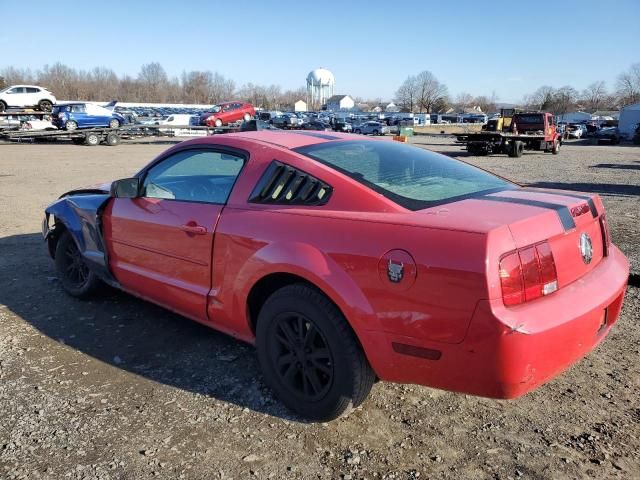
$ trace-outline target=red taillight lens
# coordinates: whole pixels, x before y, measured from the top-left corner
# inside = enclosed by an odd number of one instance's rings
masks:
[[[499,268],[504,305],[515,305],[547,295],[554,292],[558,289],[557,276],[554,259],[548,242],[542,242],[535,245],[523,248],[504,256],[500,261]]]
[[[608,225],[607,219],[605,214],[603,213],[600,218],[600,224],[602,233],[603,243],[603,256],[607,256],[609,252],[611,241],[610,231]]]
[[[502,290],[504,305],[515,305],[524,302],[524,286],[522,276],[522,270],[519,257],[517,251],[507,255],[501,259],[499,268]]]

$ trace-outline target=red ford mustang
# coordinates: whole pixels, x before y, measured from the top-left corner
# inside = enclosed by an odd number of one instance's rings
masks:
[[[422,149],[394,142],[331,133],[262,131],[215,136],[183,142],[163,153],[133,177],[96,187],[69,192],[47,208],[43,231],[65,291],[82,298],[105,282],[255,345],[266,382],[290,409],[311,419],[333,419],[363,402],[376,379],[418,384],[493,398],[517,398],[561,372],[596,346],[616,323],[622,304],[629,268],[626,258],[610,241],[603,205],[597,195],[523,188],[467,164]]]

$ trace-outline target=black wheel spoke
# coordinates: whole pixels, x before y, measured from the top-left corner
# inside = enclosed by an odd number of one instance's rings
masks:
[[[286,313],[277,319],[270,349],[273,364],[281,379],[288,389],[305,398],[309,401],[313,401],[323,397],[329,389],[333,381],[333,360],[331,352],[323,335],[313,322],[303,315],[291,313]]]
[[[322,390],[322,385],[320,380],[317,374],[317,371],[313,368],[307,368],[305,372],[305,376],[313,390],[313,393],[316,394]]]

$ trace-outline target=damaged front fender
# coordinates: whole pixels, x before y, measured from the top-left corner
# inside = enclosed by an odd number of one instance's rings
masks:
[[[74,240],[88,267],[107,283],[117,286],[117,282],[109,271],[107,253],[104,243],[101,226],[101,215],[104,208],[110,198],[109,194],[99,190],[72,192],[61,198],[47,207],[43,224],[43,234],[48,247],[49,254],[55,258],[55,249],[59,237],[63,230],[68,231]]]

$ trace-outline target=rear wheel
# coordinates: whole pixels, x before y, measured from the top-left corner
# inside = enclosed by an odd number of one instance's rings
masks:
[[[373,132],[372,132],[374,136],[378,136],[379,135],[379,131],[377,130],[373,130]]]
[[[99,145],[100,141],[100,137],[98,134],[93,132],[90,132],[85,135],[85,142],[84,140],[85,145],[90,146],[94,146]]]
[[[109,123],[109,128],[118,128],[120,125],[120,121],[117,119],[111,119]]]
[[[216,119],[215,122],[215,126],[217,127],[221,127],[223,123],[221,119]]]
[[[38,103],[38,107],[40,111],[45,112],[51,112],[53,107],[53,105],[51,101],[47,100],[42,100]]]
[[[353,132],[356,134],[361,134],[361,130],[359,129],[357,129]]]
[[[66,131],[73,131],[77,129],[78,127],[78,123],[72,120],[69,120],[65,122],[64,126]]]
[[[119,145],[121,140],[119,135],[118,134],[114,132],[110,132],[110,133],[106,135],[105,142],[106,145],[111,146],[115,146]]]
[[[332,420],[346,413],[352,408],[361,404],[367,397],[375,380],[375,376],[352,330],[336,306],[317,290],[304,284],[293,284],[276,291],[264,304],[259,314],[257,329],[257,352],[266,383],[289,409],[306,418],[321,421]]]
[[[64,231],[57,243],[55,254],[55,265],[59,279],[65,291],[72,296],[80,298],[85,298],[96,292],[102,285],[100,280],[87,266],[74,240],[71,236],[68,231]]]
[[[6,110],[7,106],[3,101],[0,101],[0,112],[4,112]]]
[[[511,146],[509,153],[510,158],[511,157],[518,158],[522,156],[524,149],[524,143],[520,141],[514,141]]]

